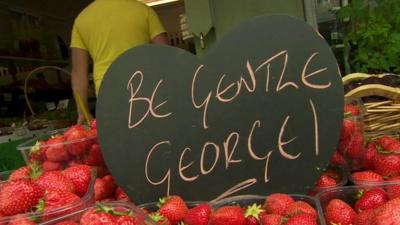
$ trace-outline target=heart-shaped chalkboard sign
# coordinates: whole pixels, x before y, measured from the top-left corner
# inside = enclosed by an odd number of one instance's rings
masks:
[[[203,58],[199,58],[183,50],[168,46],[146,45],[129,50],[120,56],[111,66],[103,80],[97,104],[99,140],[107,165],[117,182],[136,203],[152,202],[161,196],[177,194],[188,200],[210,200],[232,194],[267,194],[271,192],[306,193],[315,183],[335,149],[338,140],[343,114],[343,89],[337,63],[329,47],[321,36],[305,23],[286,16],[261,16],[244,23],[213,46]]]

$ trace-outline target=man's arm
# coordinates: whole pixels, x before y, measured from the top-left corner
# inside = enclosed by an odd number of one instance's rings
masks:
[[[167,33],[165,32],[163,33],[162,33],[154,37],[151,41],[153,44],[159,44],[170,45],[169,38],[168,40]]]
[[[71,76],[72,88],[75,94],[79,95],[87,110],[88,108],[88,73],[89,61],[90,57],[87,51],[79,48],[71,48],[72,58],[72,72]],[[83,113],[77,105],[78,111],[78,116],[77,123],[81,125],[84,121]],[[76,102],[78,102],[76,99],[75,98]]]

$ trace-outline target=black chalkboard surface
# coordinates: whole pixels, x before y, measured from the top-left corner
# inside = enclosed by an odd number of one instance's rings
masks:
[[[137,204],[153,201],[161,196],[178,194],[187,200],[211,200],[229,194],[267,194],[271,192],[305,193],[313,186],[335,149],[339,135],[343,113],[343,90],[336,60],[325,41],[307,24],[287,16],[261,16],[246,22],[217,43],[202,59],[183,50],[167,46],[147,45],[128,50],[115,61],[106,74],[101,87],[97,105],[97,117],[100,144],[108,166],[117,182]]]

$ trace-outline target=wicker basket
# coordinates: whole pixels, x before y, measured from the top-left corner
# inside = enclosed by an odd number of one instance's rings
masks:
[[[364,119],[365,123],[365,131],[368,136],[373,137],[383,132],[398,133],[400,130],[400,76],[393,74],[384,74],[374,75],[357,73],[355,74],[350,74],[343,77],[343,85],[355,85],[355,88],[347,92],[345,96],[363,98],[363,100],[366,111]],[[385,78],[385,76],[393,76],[394,80],[390,85],[383,84],[380,80]],[[377,99],[370,101],[365,97],[371,97],[373,96],[380,97]],[[368,78],[369,82],[365,82]]]

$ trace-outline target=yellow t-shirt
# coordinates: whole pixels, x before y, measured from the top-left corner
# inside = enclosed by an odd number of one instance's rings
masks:
[[[83,10],[75,20],[72,32],[71,43],[71,47],[83,49],[89,52],[94,64],[93,74],[96,92],[97,94],[104,75],[111,64],[117,57],[130,48],[146,43],[150,43],[153,38],[165,31],[157,15],[154,10],[144,4],[134,0],[96,0]]]

